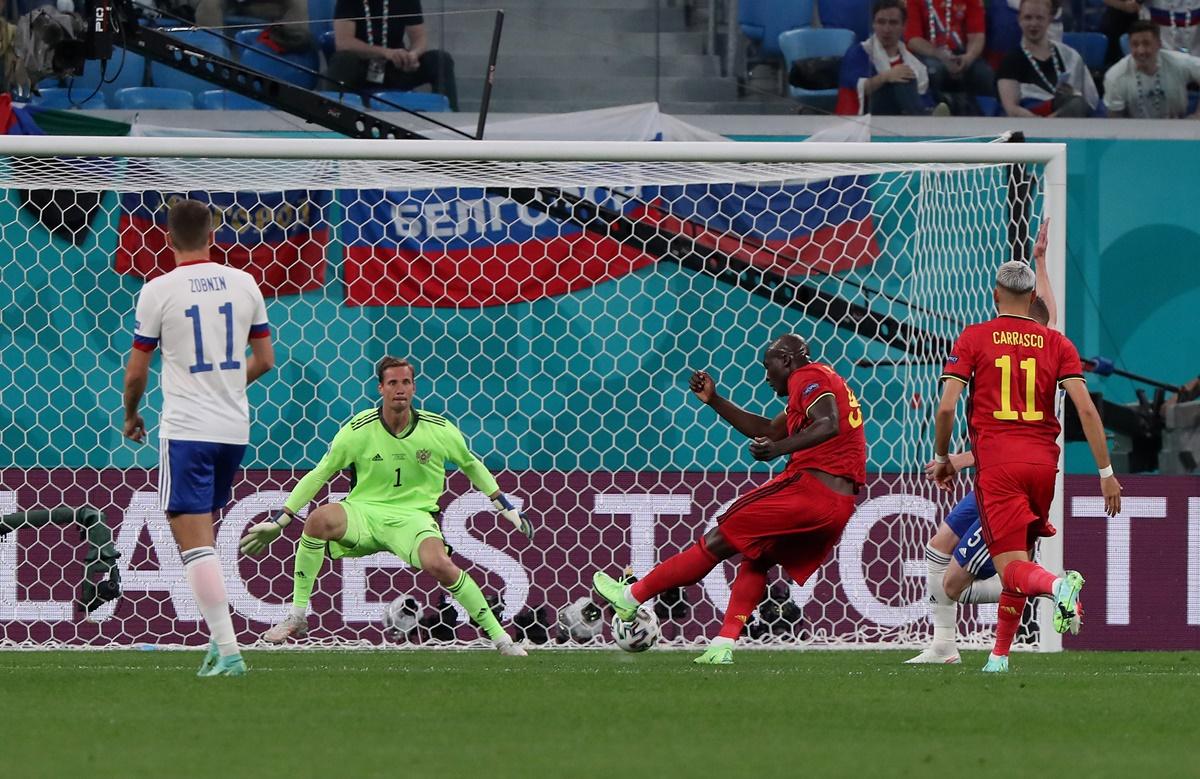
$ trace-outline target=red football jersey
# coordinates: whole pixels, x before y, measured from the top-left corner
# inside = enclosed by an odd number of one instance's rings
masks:
[[[788,380],[787,430],[789,437],[813,424],[807,413],[817,400],[827,395],[834,396],[838,409],[839,430],[836,435],[817,446],[794,452],[791,456],[787,467],[788,471],[811,468],[849,479],[860,485],[865,484],[866,468],[866,448],[863,411],[855,394],[829,365],[818,363],[811,363],[792,372]]]
[[[1075,346],[1061,333],[1045,327],[1028,317],[1001,315],[989,321],[967,327],[960,336],[946,362],[942,378],[964,382],[969,387],[968,418],[971,441],[978,468],[1004,463],[1031,463],[1057,466],[1059,458],[1058,436],[1060,431],[1055,402],[1058,384],[1071,379],[1083,380],[1081,363]]]

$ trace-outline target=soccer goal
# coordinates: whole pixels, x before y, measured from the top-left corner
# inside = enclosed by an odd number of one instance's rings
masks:
[[[866,647],[922,643],[928,634],[923,545],[958,496],[933,490],[920,473],[932,454],[932,420],[942,360],[962,326],[991,316],[994,270],[1006,259],[1029,256],[1039,223],[1051,217],[1049,264],[1062,324],[1064,317],[1065,147],[1056,144],[582,143],[11,137],[0,140],[4,297],[3,475],[0,497],[0,645],[25,647],[200,645],[206,640],[155,493],[157,375],[147,397],[152,444],[136,446],[120,437],[121,376],[131,344],[134,299],[143,281],[170,268],[164,213],[185,195],[210,203],[217,218],[214,255],[256,274],[267,297],[278,368],[250,389],[252,432],[243,475],[216,535],[240,640],[250,641],[286,611],[298,522],[261,558],[240,557],[236,547],[247,526],[277,507],[350,415],[378,402],[372,364],[386,353],[410,358],[417,365],[417,405],[454,419],[506,491],[521,499],[540,527],[533,544],[499,526],[487,500],[452,473],[440,518],[447,541],[509,621],[534,640],[610,642],[608,627],[579,625],[593,570],[643,572],[705,531],[732,499],[784,465],[754,463],[742,438],[688,393],[689,372],[706,368],[725,397],[770,416],[784,407],[763,382],[762,349],[773,336],[794,331],[851,383],[865,408],[870,480],[840,546],[808,583],[779,579],[748,629],[754,640],[771,646]],[[313,597],[310,640],[330,645],[467,644],[479,636],[430,579],[391,557],[327,562]],[[716,633],[734,569],[729,566],[659,602],[665,639],[683,645]],[[966,645],[989,641],[995,606],[961,608],[959,631]],[[1034,622],[1020,640],[1044,650],[1058,649],[1057,635]],[[414,605],[385,631],[385,605],[409,597]],[[1050,568],[1062,567],[1061,534],[1040,549]],[[122,595],[104,602],[118,576]]]

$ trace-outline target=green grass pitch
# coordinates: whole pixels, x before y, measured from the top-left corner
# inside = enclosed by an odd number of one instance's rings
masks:
[[[689,652],[660,651],[634,656],[612,651],[533,651],[528,659],[507,659],[486,651],[248,651],[250,674],[242,679],[194,679],[200,652],[0,652],[0,776],[19,777],[459,777],[820,777],[831,776],[992,777],[1200,777],[1200,652],[1015,654],[1007,678],[979,674],[986,654],[968,651],[961,667],[903,667],[907,652],[738,652],[734,667],[696,668]]]

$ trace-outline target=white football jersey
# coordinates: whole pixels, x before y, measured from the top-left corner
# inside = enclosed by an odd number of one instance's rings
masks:
[[[249,443],[249,413],[245,390],[248,340],[270,335],[263,296],[253,278],[248,273],[212,261],[186,263],[146,283],[139,294],[136,310],[135,347],[148,351],[161,346],[163,406],[158,437],[170,440],[190,440],[234,444]]]

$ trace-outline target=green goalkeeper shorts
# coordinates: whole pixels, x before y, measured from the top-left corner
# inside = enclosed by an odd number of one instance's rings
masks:
[[[344,557],[363,557],[383,551],[389,551],[415,568],[421,569],[418,553],[419,544],[427,538],[445,539],[433,514],[420,510],[396,508],[375,504],[357,504],[344,500],[340,504],[346,514],[347,530],[339,541],[330,541],[328,546],[330,557],[335,560]]]

